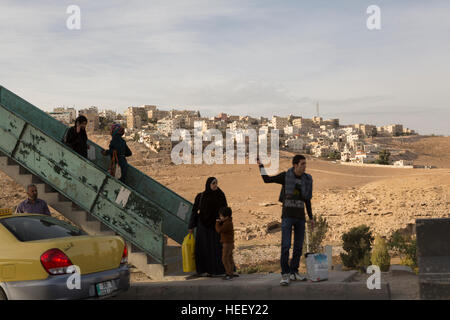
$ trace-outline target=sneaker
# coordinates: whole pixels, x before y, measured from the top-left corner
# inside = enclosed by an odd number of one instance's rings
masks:
[[[224,280],[232,280],[233,278],[233,276],[227,275],[222,278]]]
[[[307,278],[303,276],[297,272],[295,273],[291,273],[290,276],[290,280],[297,281],[305,281],[306,279]]]
[[[284,286],[288,286],[290,282],[290,279],[289,274],[282,274],[282,280],[280,281],[280,285]]]

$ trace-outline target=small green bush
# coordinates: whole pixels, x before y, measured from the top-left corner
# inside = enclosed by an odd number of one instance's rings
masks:
[[[384,149],[379,154],[378,160],[377,158],[375,161],[375,163],[383,165],[389,165],[390,163],[390,158],[391,154],[388,150]]]
[[[400,257],[402,264],[410,267],[417,272],[418,266],[417,255],[416,250],[417,252],[416,240],[415,236],[410,236],[402,235],[399,231],[395,231],[392,235],[388,243],[389,249],[395,251]]]
[[[317,253],[322,251],[322,243],[326,236],[329,226],[326,219],[321,216],[313,216],[314,226],[314,231],[313,231],[306,227],[306,232],[308,233],[309,241],[309,252]],[[307,254],[306,239],[306,234],[305,239],[303,246],[303,252]]]
[[[361,225],[353,228],[348,232],[343,234],[342,238],[343,244],[343,248],[347,253],[340,253],[341,260],[345,267],[351,268],[355,268],[359,269],[363,272],[371,263],[371,246],[374,239],[371,232],[369,227],[365,225]]]
[[[390,256],[388,250],[388,245],[386,241],[380,236],[375,236],[374,246],[372,250],[371,259],[372,264],[379,266],[381,271],[385,272],[389,271],[390,263]]]

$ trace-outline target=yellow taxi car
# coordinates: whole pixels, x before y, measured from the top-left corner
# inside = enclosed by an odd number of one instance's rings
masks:
[[[50,216],[37,214],[4,214],[0,216],[0,299],[92,299],[110,297],[129,288],[130,275],[127,260],[127,248],[122,238],[117,236],[89,236],[81,230],[69,224]]]

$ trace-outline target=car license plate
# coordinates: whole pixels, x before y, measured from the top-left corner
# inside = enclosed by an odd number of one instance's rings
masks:
[[[102,296],[107,295],[118,289],[114,280],[110,280],[112,281],[107,281],[100,283],[96,284],[96,289],[98,296]]]

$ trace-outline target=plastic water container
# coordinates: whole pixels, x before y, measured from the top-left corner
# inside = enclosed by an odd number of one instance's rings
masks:
[[[328,260],[326,254],[316,253],[307,253],[306,256],[307,278],[314,282],[326,280],[328,279]]]

